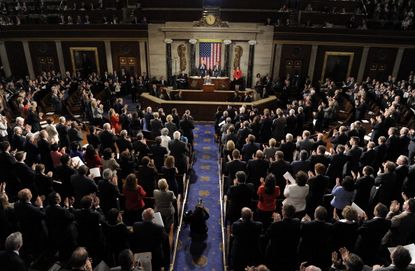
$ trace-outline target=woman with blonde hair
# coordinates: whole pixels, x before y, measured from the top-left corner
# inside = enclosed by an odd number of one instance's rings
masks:
[[[125,197],[125,220],[127,225],[131,225],[140,220],[142,210],[144,209],[145,204],[143,199],[146,195],[146,191],[138,184],[136,175],[132,173],[127,176],[123,189],[123,193]]]
[[[180,187],[176,179],[176,175],[178,174],[178,170],[175,166],[175,157],[170,155],[165,158],[165,162],[163,167],[162,168],[161,172],[163,176],[167,181],[172,191],[177,195],[182,193],[183,189],[182,184]]]
[[[154,207],[155,212],[160,212],[161,214],[166,231],[169,232],[171,228],[174,223],[174,219],[175,209],[173,204],[176,199],[174,192],[169,190],[169,186],[166,179],[160,179],[158,182],[158,188],[160,189],[155,189],[153,193],[155,201],[155,209]]]
[[[232,140],[228,140],[223,148],[222,155],[222,157],[226,159],[227,158],[231,158],[233,150],[235,150],[236,147],[234,141]],[[230,159],[229,159],[227,160],[232,160]]]
[[[118,112],[117,114],[113,108],[111,108],[108,112],[108,116],[110,121],[111,127],[115,128],[114,129],[116,134],[119,134],[121,130],[121,126],[119,117]]]

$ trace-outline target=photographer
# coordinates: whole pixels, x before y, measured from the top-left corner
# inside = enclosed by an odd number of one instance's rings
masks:
[[[188,224],[190,224],[190,234],[192,238],[206,239],[207,237],[208,228],[206,224],[206,222],[209,218],[209,214],[208,212],[204,207],[202,200],[200,199],[193,212],[190,211],[187,215],[188,215]]]

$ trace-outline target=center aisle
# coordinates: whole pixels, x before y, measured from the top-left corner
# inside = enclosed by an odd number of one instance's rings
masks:
[[[205,207],[208,210],[210,217],[207,222],[208,228],[208,236],[205,242],[193,242],[189,236],[190,230],[189,226],[182,230],[179,239],[179,244],[176,257],[174,270],[201,270],[218,271],[223,269],[222,252],[221,247],[222,241],[220,217],[220,198],[218,168],[218,147],[214,139],[214,128],[213,124],[198,124],[194,130],[194,137],[195,162],[193,165],[194,172],[189,189],[187,204],[187,210],[193,210],[197,204],[199,199],[202,199]]]

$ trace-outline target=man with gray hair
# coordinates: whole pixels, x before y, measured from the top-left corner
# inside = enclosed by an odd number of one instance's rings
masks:
[[[21,232],[14,232],[7,237],[5,241],[5,250],[0,252],[0,262],[1,270],[9,271],[13,270],[14,271],[26,271],[25,262],[20,258],[19,251],[23,244],[23,240]]]
[[[101,208],[106,215],[111,208],[115,208],[119,209],[119,198],[121,195],[118,188],[118,181],[117,177],[116,172],[108,168],[103,171],[102,176],[103,179],[98,182],[98,189],[100,197],[100,204]]]
[[[163,266],[166,271],[170,263],[170,248],[168,238],[168,236],[163,227],[152,222],[154,215],[154,210],[151,208],[146,208],[142,214],[143,222],[136,222],[133,226],[133,232],[130,238],[133,253],[148,252],[152,252],[152,257],[151,261],[152,265],[152,270],[160,270]]]
[[[178,130],[173,133],[173,140],[170,140],[168,144],[168,148],[170,151],[170,155],[174,156],[176,164],[176,168],[177,167],[180,174],[182,174],[186,172],[187,168],[189,149],[186,143],[182,142],[180,139],[181,134]]]

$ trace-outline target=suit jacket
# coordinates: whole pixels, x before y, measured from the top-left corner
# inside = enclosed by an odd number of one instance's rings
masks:
[[[280,189],[280,191],[284,191],[286,183],[286,181],[284,177],[283,176],[287,171],[290,172],[291,172],[291,167],[289,162],[282,160],[280,161],[276,161],[272,163],[271,164],[268,172],[274,174],[276,178],[276,185],[278,185]]]
[[[247,177],[247,182],[254,184],[255,189],[256,191],[260,184],[260,179],[261,177],[265,178],[266,177],[269,166],[269,162],[267,160],[259,159],[252,159],[248,161],[247,166],[246,172],[248,176]]]
[[[50,145],[48,141],[44,139],[40,139],[37,143],[38,149],[39,149],[40,157],[43,164],[44,162],[46,169],[46,171],[54,169],[53,168],[53,164],[52,159],[50,153],[51,152]]]
[[[118,199],[121,195],[117,187],[107,180],[100,180],[98,184],[98,187],[100,199],[100,204],[104,214],[107,214],[108,212],[111,208],[115,208],[119,209]]]
[[[243,146],[241,151],[243,158],[243,160],[247,162],[248,160],[252,158],[253,154],[255,154],[258,149],[259,151],[260,147],[259,143],[255,143],[255,142],[253,143],[248,143]]]
[[[279,267],[285,270],[292,270],[296,267],[297,261],[297,250],[300,239],[300,232],[301,224],[299,219],[284,218],[283,220],[271,224],[266,233],[265,239],[269,241],[268,246],[266,250],[266,257],[267,261],[270,265],[272,270],[276,269]]]
[[[50,240],[52,241],[54,247],[58,249],[63,249],[63,250],[72,248],[73,249],[76,245],[76,232],[74,229],[74,223],[75,218],[73,210],[69,210],[62,207],[58,205],[50,205],[45,209],[46,219],[46,223]]]
[[[309,193],[307,197],[307,209],[312,213],[313,213],[315,208],[318,206],[323,204],[323,197],[326,192],[327,192],[329,180],[327,176],[319,175],[309,178],[308,182],[309,188]]]
[[[332,240],[332,225],[325,222],[318,221],[314,220],[309,222],[302,223],[300,234],[301,238],[299,248],[300,262],[306,261],[310,264],[312,264],[324,269],[328,268],[331,264]]]
[[[237,160],[234,160],[230,161],[225,164],[225,168],[224,172],[229,178],[231,182],[235,177],[236,172],[239,171],[246,171],[246,167],[247,165],[245,161]]]
[[[164,163],[165,156],[169,153],[168,152],[166,148],[160,145],[154,144],[150,147],[151,158],[154,159],[154,163],[157,169],[158,170],[160,171]]]
[[[251,184],[241,183],[243,184],[234,185],[230,186],[227,192],[228,200],[230,200],[227,218],[232,222],[236,221],[240,217],[241,213],[241,209],[244,207],[250,207],[253,205],[252,201],[254,192],[254,188]]]
[[[310,169],[310,161],[306,160],[296,160],[291,163],[291,168],[292,172],[294,175],[300,171],[303,171],[307,173]]]
[[[75,211],[75,216],[78,227],[78,233],[79,231],[78,240],[78,244],[81,246],[85,246],[91,254],[95,254],[96,256],[97,251],[102,250],[103,244],[103,237],[101,229],[101,225],[104,221],[104,217],[100,209],[95,210],[91,209],[80,209]]]
[[[43,248],[45,244],[46,238],[46,228],[44,222],[45,214],[44,210],[35,206],[29,202],[24,202],[18,201],[14,206],[17,220],[24,239],[25,250],[32,252],[40,252],[36,250]]]
[[[415,242],[415,213],[403,212],[402,213],[393,217],[391,221],[391,226],[389,230],[385,235],[382,240],[382,244],[391,247],[399,245],[406,245]]]
[[[231,250],[231,257],[233,265],[234,270],[244,270],[246,266],[250,266],[259,264],[261,257],[259,242],[259,238],[262,230],[262,223],[255,221],[244,221],[240,219],[232,224],[232,232],[233,240]]]
[[[31,193],[36,193],[35,189],[36,190],[34,182],[35,180],[35,172],[29,166],[24,163],[19,162],[14,165],[13,169],[18,180],[20,182],[21,188],[28,188],[33,192]]]
[[[157,271],[164,267],[166,268],[169,264],[170,260],[169,250],[168,237],[163,227],[155,224],[151,222],[136,222],[133,226],[133,233],[130,239],[131,243],[130,243],[132,251],[135,253],[148,252],[152,252],[152,269]]]
[[[331,162],[329,165],[329,167],[327,169],[327,174],[333,182],[337,177],[342,177],[343,170],[344,166],[348,160],[347,156],[341,153],[339,154],[337,154],[333,155]]]
[[[189,149],[185,142],[175,139],[171,140],[168,144],[168,148],[170,151],[170,155],[174,156],[176,164],[180,173],[180,169],[184,170],[186,166],[187,156],[189,153]]]
[[[92,193],[94,193],[98,191],[97,186],[93,180],[86,176],[78,174],[71,176],[71,183],[75,198],[75,203],[79,203],[83,196],[88,195]]]
[[[396,182],[396,175],[393,171],[392,173],[383,173],[378,175],[375,180],[375,185],[380,188],[378,189],[376,197],[375,202],[380,202],[386,205],[387,206],[389,206],[391,201],[393,197],[392,191],[394,190]]]
[[[26,271],[27,269],[23,260],[18,254],[13,251],[9,251],[5,250],[0,252],[0,265],[2,270],[5,271]]]
[[[365,263],[369,265],[372,265],[379,262],[380,258],[381,242],[383,237],[388,231],[391,225],[391,221],[386,219],[380,218],[375,218],[370,220],[364,221],[362,225],[358,228],[358,238],[356,242],[355,250],[362,258]]]
[[[374,169],[376,165],[377,153],[374,148],[373,150],[368,150],[362,153],[361,157],[360,158],[360,167],[362,168],[365,166],[372,166]]]

